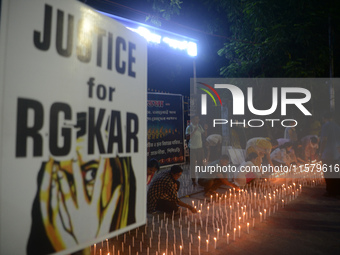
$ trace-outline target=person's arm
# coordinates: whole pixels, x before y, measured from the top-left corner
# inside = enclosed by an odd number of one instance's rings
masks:
[[[306,161],[298,156],[296,156],[296,160],[297,158],[298,163],[306,164],[309,162],[307,161]]]
[[[220,175],[218,177],[223,183],[224,184],[231,187],[236,189],[236,191],[240,190],[240,188],[238,186],[231,182],[229,182],[227,178],[223,178],[225,177]]]
[[[270,154],[270,152],[266,152],[265,155],[268,163],[274,168],[274,166],[271,159]]]
[[[196,213],[197,213],[197,212],[196,208],[193,207],[188,204],[187,204],[180,200],[178,200],[177,203],[178,205],[189,209],[191,212]]]

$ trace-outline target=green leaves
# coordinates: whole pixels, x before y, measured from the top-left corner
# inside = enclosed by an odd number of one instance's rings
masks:
[[[327,41],[328,35],[327,20],[327,5],[314,1],[301,0],[295,1],[276,0],[275,2],[267,0],[255,1],[248,0],[238,1],[229,0],[220,2],[228,2],[229,6],[225,10],[229,23],[229,30],[231,34],[231,39],[218,51],[218,55],[225,58],[225,66],[221,67],[220,72],[221,75],[231,77],[315,77],[324,76],[327,71],[327,64],[328,46]]]

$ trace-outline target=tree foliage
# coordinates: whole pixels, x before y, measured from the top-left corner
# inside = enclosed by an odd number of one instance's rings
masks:
[[[230,25],[229,29],[233,39],[225,43],[223,48],[218,51],[219,55],[225,57],[227,64],[221,68],[221,75],[231,77],[324,77],[328,75],[329,59],[329,17],[331,17],[330,5],[325,2],[306,0],[293,1],[281,0],[274,1],[266,0],[260,0],[252,1],[248,0],[236,1],[231,0],[229,1],[221,1],[220,9],[227,14]]]
[[[334,40],[334,30],[339,31],[339,3],[331,0],[320,1],[316,0],[234,0],[198,0],[194,2],[187,0],[183,0],[185,5],[191,2],[192,12],[195,12],[195,5],[205,6],[205,15],[200,15],[200,19],[208,18],[205,23],[205,31],[226,37],[223,48],[218,51],[218,55],[225,59],[224,63],[220,70],[220,74],[225,77],[329,77],[330,55],[330,28],[333,32],[331,39]],[[180,11],[183,16],[187,10],[181,11],[181,1],[175,0],[167,1],[163,0],[148,0],[153,2],[153,10],[162,14],[167,18]],[[335,51],[336,57],[340,54]]]
[[[152,23],[158,26],[162,25],[161,24],[160,17],[166,19],[164,20],[169,20],[171,16],[175,15],[179,15],[180,13],[182,1],[178,0],[148,0],[146,1],[151,2],[152,6],[153,14],[148,15],[145,20],[149,20]]]

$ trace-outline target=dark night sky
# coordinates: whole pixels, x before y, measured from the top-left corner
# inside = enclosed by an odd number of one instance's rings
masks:
[[[165,50],[152,46],[148,46],[148,88],[150,89],[189,96],[190,92],[190,80],[193,76],[193,58],[177,54],[173,51]],[[196,66],[196,73],[197,77],[219,77],[219,71],[218,62],[222,60],[217,56],[217,50],[223,46],[222,42],[214,37],[203,32],[201,28],[205,25],[200,23],[199,15],[204,15],[204,10],[197,10],[193,14],[191,7],[183,4],[180,16],[175,16],[169,21],[161,20],[162,26],[159,28],[172,32],[194,38],[198,40],[198,55],[195,60]],[[146,24],[145,19],[149,12],[150,7],[145,5],[145,2],[130,0],[82,0],[88,5],[98,10],[106,12]]]

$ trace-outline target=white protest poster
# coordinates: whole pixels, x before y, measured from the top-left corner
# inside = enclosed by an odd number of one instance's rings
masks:
[[[146,86],[147,50],[146,41],[117,22],[76,1],[58,0],[2,0],[0,36],[0,115],[0,180],[1,184],[0,223],[0,254],[68,254],[100,241],[117,235],[145,224],[146,214],[146,122],[147,90]]]

